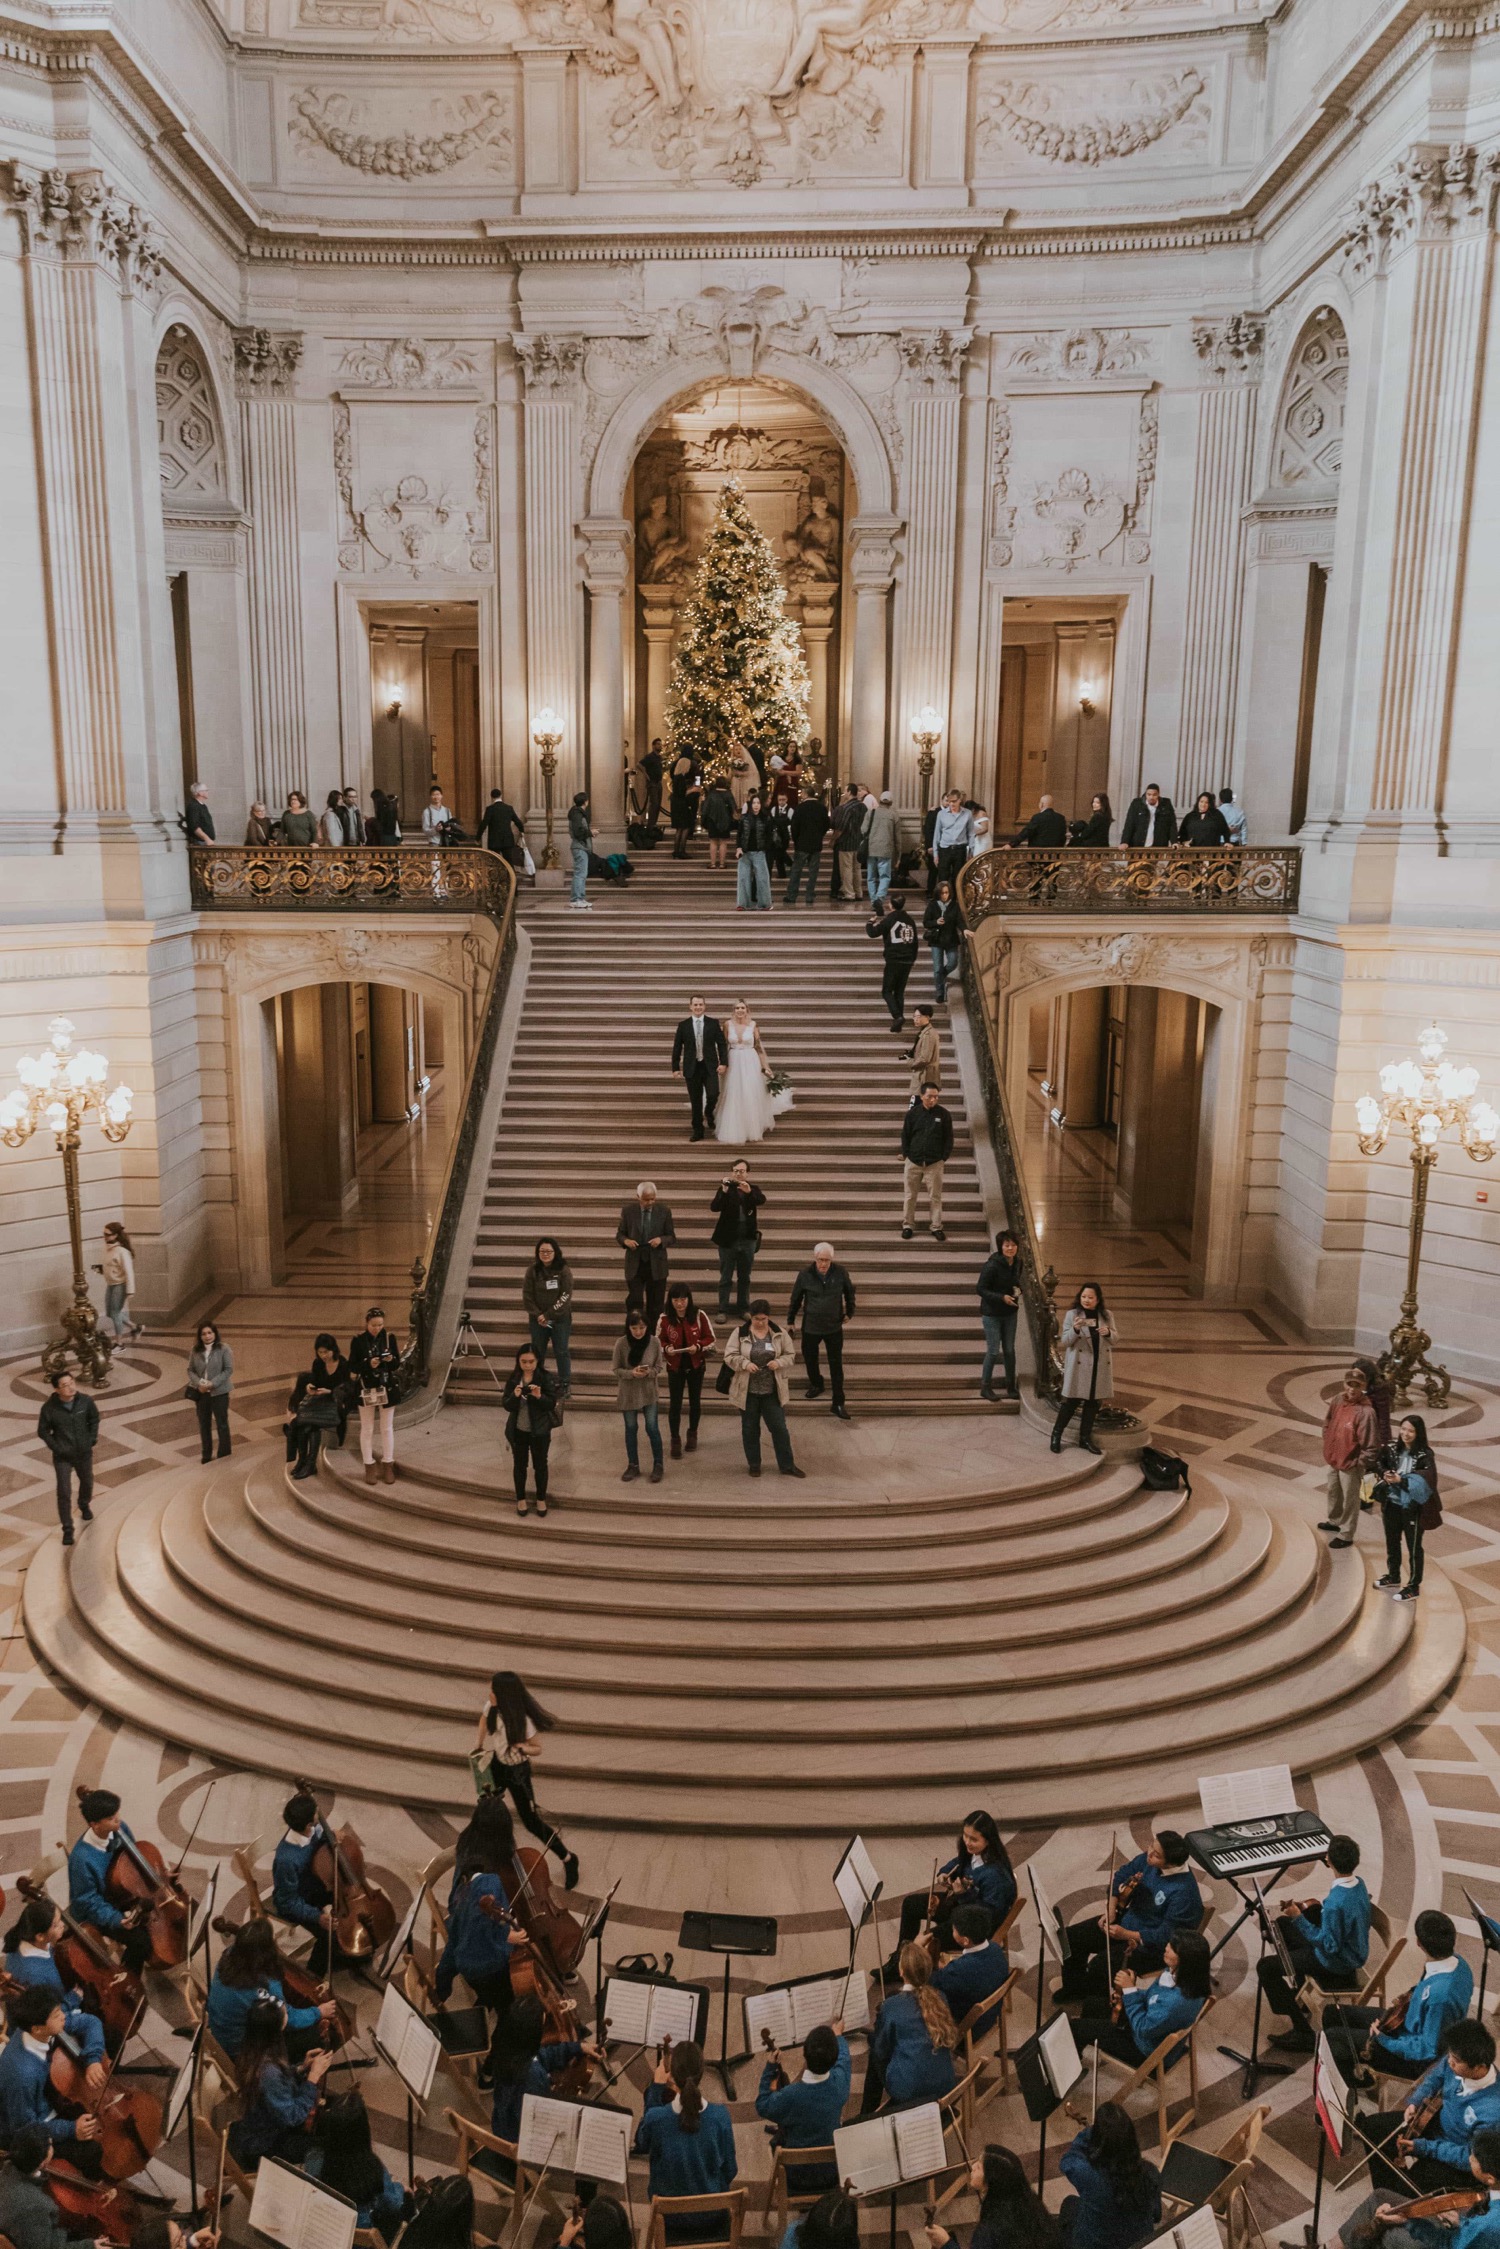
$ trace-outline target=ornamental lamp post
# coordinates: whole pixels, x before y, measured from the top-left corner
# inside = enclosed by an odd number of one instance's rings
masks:
[[[1418,1324],[1418,1280],[1429,1180],[1442,1134],[1455,1127],[1464,1152],[1478,1164],[1492,1159],[1500,1131],[1500,1115],[1489,1102],[1473,1099],[1478,1083],[1478,1070],[1443,1059],[1448,1035],[1434,1023],[1418,1037],[1419,1064],[1409,1059],[1380,1068],[1381,1096],[1363,1095],[1355,1103],[1360,1149],[1369,1157],[1380,1153],[1394,1125],[1410,1133],[1413,1176],[1406,1286],[1397,1323],[1378,1364],[1397,1402],[1404,1402],[1414,1380],[1420,1376],[1429,1408],[1446,1405],[1451,1389],[1450,1373],[1427,1359],[1432,1339]]]
[[[133,1094],[123,1083],[105,1095],[108,1062],[102,1054],[73,1046],[73,1024],[61,1016],[50,1023],[50,1044],[39,1057],[23,1056],[15,1067],[21,1086],[0,1099],[0,1141],[13,1148],[23,1145],[40,1126],[51,1131],[62,1159],[73,1265],[73,1301],[60,1318],[65,1337],[49,1345],[42,1355],[42,1370],[49,1380],[65,1370],[71,1355],[81,1376],[102,1387],[108,1382],[114,1339],[100,1330],[85,1276],[78,1160],[82,1125],[92,1115],[107,1141],[118,1145],[131,1130]]]
[[[557,750],[562,737],[562,720],[550,706],[545,706],[535,714],[533,722],[533,740],[539,750],[539,765],[543,782],[545,818],[545,841],[539,866],[544,870],[555,870],[560,862],[554,843],[554,784],[557,768]]]
[[[936,746],[942,735],[944,722],[941,714],[929,704],[917,713],[912,724],[911,735],[918,748],[917,764],[921,782],[921,808],[924,818],[930,808],[932,783],[936,761]]]

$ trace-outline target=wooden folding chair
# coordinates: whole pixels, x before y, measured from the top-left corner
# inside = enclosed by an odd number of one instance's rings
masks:
[[[778,2232],[784,2231],[793,2211],[802,2212],[812,2207],[828,2189],[824,2186],[808,2189],[795,2185],[795,2173],[819,2163],[836,2175],[836,2154],[831,2144],[826,2147],[797,2148],[789,2150],[779,2145],[772,2150],[772,2166],[764,2203],[764,2217],[776,2216]]]
[[[1406,1944],[1403,1936],[1393,1936],[1391,1923],[1384,1909],[1375,1904],[1371,1911],[1371,1932],[1380,1949],[1375,1965],[1358,1988],[1330,1989],[1319,1984],[1311,1977],[1304,1977],[1297,1996],[1311,2020],[1315,2035],[1321,2032],[1324,2012],[1328,2007],[1340,2005],[1385,2007],[1387,1981],[1391,1968]]]
[[[998,2095],[1009,2091],[1010,2082],[1008,2035],[1009,2004],[1022,1972],[1018,1965],[992,1995],[977,2002],[958,2025],[963,2068],[971,2074],[972,2085],[964,2120],[965,2131],[972,2131],[978,2113]],[[994,2012],[995,2020],[981,2033],[974,2027],[984,2015]],[[984,2071],[998,2062],[998,2074],[986,2081]]]
[[[296,1944],[301,1950],[310,1950],[313,1940],[310,1932],[299,1924],[281,1920],[261,1889],[255,1870],[255,1856],[265,1846],[254,1837],[231,1852],[231,1862],[243,1883],[253,1916],[276,1922],[279,1930],[277,1941],[282,1950],[290,1954]]]
[[[507,2142],[473,2120],[450,2109],[445,2113],[457,2136],[457,2163],[459,2175],[468,2179],[476,2195],[476,2219],[481,2191],[491,2196],[501,2207],[504,2219],[497,2232],[480,2236],[476,2222],[476,2238],[498,2243],[505,2239],[508,2228],[518,2227],[523,2210],[540,2204],[561,2221],[563,2213],[545,2186],[538,2187],[542,2174],[520,2162],[514,2143]],[[513,2168],[513,2177],[507,2180],[501,2165],[507,2161]]]
[[[717,2193],[683,2196],[652,2196],[645,2249],[666,2249],[666,2220],[670,2217],[716,2214],[727,2215],[729,2222],[727,2249],[739,2249],[748,2197],[748,2188],[737,2187]],[[724,2236],[714,2234],[707,2237],[705,2242],[674,2243],[674,2249],[725,2249]]]
[[[1019,1892],[1009,1910],[993,1932],[992,1941],[1000,1945],[1009,1952],[1014,1935],[1025,1909],[1025,1899]]]
[[[1141,2087],[1149,2084],[1156,2097],[1159,2144],[1163,2153],[1194,2124],[1200,2092],[1198,2068],[1198,2038],[1217,2001],[1212,1994],[1189,2029],[1171,2032],[1134,2068],[1110,2098],[1122,2105]],[[1174,2126],[1169,2126],[1169,2112],[1173,2101],[1168,2070],[1179,2065],[1185,2049],[1187,2063],[1189,2091],[1186,2111]],[[1099,2057],[1101,2066],[1122,2070],[1128,2065],[1102,2051]]]
[[[957,2175],[939,2196],[935,2194],[937,2174],[932,2174],[926,2181],[927,2200],[935,2200],[935,2208],[941,2212],[964,2188],[972,2161],[966,2137],[966,2124],[974,2085],[983,2061],[979,2060],[965,2071],[953,2088],[938,2100],[946,2153],[948,2136],[951,2131],[958,2140],[961,2157],[947,2161],[943,2168],[956,2170]]]
[[[1179,2156],[1192,2157],[1200,2152],[1229,2169],[1205,2195],[1195,2181],[1191,2193],[1174,2194],[1166,2175],[1163,2180],[1163,2197],[1184,2210],[1204,2202],[1225,2222],[1229,2249],[1249,2249],[1252,2241],[1264,2247],[1264,2235],[1248,2198],[1247,2188],[1263,2131],[1272,2111],[1267,2104],[1252,2110],[1219,2145],[1199,2151],[1178,2137],[1169,2154],[1169,2164]]]

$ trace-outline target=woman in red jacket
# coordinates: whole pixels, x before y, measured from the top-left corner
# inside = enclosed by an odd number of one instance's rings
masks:
[[[689,1453],[696,1450],[706,1355],[715,1343],[715,1332],[707,1313],[697,1310],[690,1287],[685,1283],[672,1286],[657,1326],[657,1335],[668,1370],[671,1458],[682,1457],[681,1414],[684,1390],[688,1397],[689,1419],[686,1448]]]

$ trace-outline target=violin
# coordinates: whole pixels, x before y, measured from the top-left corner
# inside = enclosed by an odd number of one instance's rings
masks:
[[[763,2026],[760,2035],[762,2045],[771,2058],[772,2076],[772,2090],[778,2090],[784,2088],[788,2081],[780,2052],[773,2034],[769,2026]]]
[[[302,1963],[284,1954],[278,1945],[276,1949],[279,1975],[288,2006],[320,2008],[332,2001],[336,2010],[333,2016],[325,2020],[319,2033],[319,2043],[339,2047],[349,2042],[357,2034],[356,2012],[336,1998],[331,1983],[321,1981]],[[224,1916],[217,1916],[212,1923],[213,1930],[231,1942],[238,1937],[244,1925]]]
[[[1412,1996],[1411,1990],[1399,1995],[1372,2027],[1369,2035],[1377,2038],[1401,2033],[1405,2029],[1409,2002]]]
[[[583,1949],[583,1929],[577,1918],[560,1903],[552,1889],[545,1853],[532,1847],[517,1847],[512,1862],[520,1881],[506,1884],[510,1909],[556,1979],[566,1981],[572,1974]]]
[[[141,2206],[128,2188],[88,2181],[55,2153],[45,2160],[40,2176],[42,2184],[71,2229],[91,2239],[106,2239],[127,2249],[141,2220]]]
[[[54,1949],[54,1964],[65,1987],[77,1987],[103,2025],[108,2051],[117,2053],[144,2003],[144,1988],[138,1975],[122,1966],[106,1938],[63,1906],[57,1909],[66,1933]],[[54,1903],[43,1887],[23,1876],[18,1878],[17,1889],[24,1899]]]
[[[1409,2125],[1404,2126],[1396,2137],[1397,2156],[1408,2165],[1413,2161],[1414,2142],[1426,2136],[1440,2114],[1443,2104],[1443,2093],[1440,2086],[1417,2107]]]
[[[106,1896],[119,1907],[130,1925],[145,1925],[150,1941],[150,1957],[156,1966],[167,1970],[185,1962],[191,1903],[179,1880],[169,1871],[157,1845],[136,1841],[121,1830],[116,1833],[105,1879]],[[88,1792],[80,1787],[76,1792],[80,1799]]]
[[[348,1959],[365,1959],[389,1943],[396,1930],[398,1917],[389,1897],[369,1876],[358,1837],[349,1825],[337,1834],[321,1822],[322,1839],[311,1857],[310,1874],[331,1894],[334,1940]],[[306,1781],[298,1779],[297,1790],[310,1795],[314,1793]]]
[[[78,2044],[64,2032],[52,2042],[49,2064],[49,2085],[55,2105],[61,2114],[93,2114],[101,2128],[98,2140],[105,2177],[116,2182],[132,2177],[150,2163],[163,2137],[163,2105],[157,2097],[139,2090],[122,2088],[113,2080],[113,2063],[109,2064],[105,2085],[96,2093],[87,2086],[87,2067]]]
[[[1470,2213],[1488,2205],[1491,2199],[1490,2190],[1478,2187],[1434,2193],[1407,2203],[1393,2206],[1394,2215],[1388,2220],[1372,2215],[1351,2238],[1356,2241],[1356,2249],[1377,2249],[1387,2228],[1412,2220]]]

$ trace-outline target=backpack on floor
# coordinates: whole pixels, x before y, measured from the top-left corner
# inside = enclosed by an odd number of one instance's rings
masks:
[[[1151,1446],[1143,1446],[1140,1455],[1140,1467],[1144,1483],[1152,1490],[1167,1491],[1183,1490],[1191,1497],[1190,1471],[1185,1460]]]

